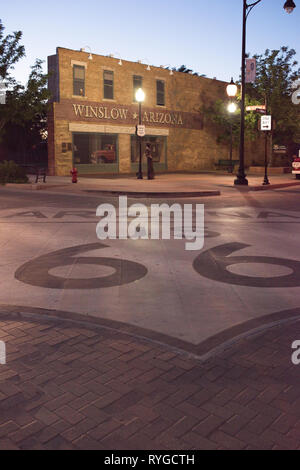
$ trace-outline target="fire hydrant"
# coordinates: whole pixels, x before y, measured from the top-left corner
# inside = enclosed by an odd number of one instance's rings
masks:
[[[73,168],[70,172],[70,173],[72,177],[72,183],[77,183],[78,181],[78,170],[75,168]]]

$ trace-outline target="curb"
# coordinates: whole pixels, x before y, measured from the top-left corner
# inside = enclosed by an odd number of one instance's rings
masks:
[[[296,186],[300,186],[300,182],[292,182],[290,183],[282,183],[266,185],[256,186],[249,187],[250,190],[252,191],[256,191],[269,190],[282,188]]]
[[[64,184],[54,184],[40,183],[34,184],[36,183],[23,184],[19,184],[9,183],[4,186],[4,187],[8,189],[18,189],[30,191],[41,190],[45,190],[55,188],[61,188],[67,186]]]
[[[92,190],[82,190],[82,192],[87,193],[93,193],[101,195],[114,196],[142,197],[145,198],[177,198],[184,197],[182,198],[195,197],[201,197],[218,196],[222,195],[220,191],[213,190],[209,191],[175,192],[143,192],[127,191],[123,191],[115,190],[117,191],[105,190],[96,190],[90,189]]]
[[[11,305],[4,305],[0,304],[0,321],[4,317],[12,319],[24,319],[36,321],[56,321],[60,323],[68,323],[91,329],[101,329],[113,331],[118,334],[159,345],[182,354],[204,362],[213,357],[218,355],[241,341],[260,334],[271,328],[278,327],[285,324],[296,322],[300,322],[300,308],[296,308],[288,310],[276,312],[252,319],[224,330],[210,337],[196,345],[165,334],[131,324],[99,317],[88,316],[80,313],[68,311],[64,311],[34,307]]]
[[[25,191],[44,191],[46,192],[50,190],[50,194],[74,195],[79,196],[84,194],[108,196],[125,196],[137,198],[190,198],[201,197],[220,196],[223,194],[218,190],[190,191],[163,191],[159,192],[147,191],[138,191],[94,189],[80,189],[74,192],[74,191],[58,192],[54,190],[62,190],[67,184],[55,184],[51,185],[46,183],[47,184],[8,184],[4,186],[4,188]],[[254,191],[265,191],[296,186],[300,186],[300,181],[295,181],[293,182],[280,183],[267,185],[243,186],[239,186],[224,184],[220,186],[233,189],[244,190],[245,192]]]

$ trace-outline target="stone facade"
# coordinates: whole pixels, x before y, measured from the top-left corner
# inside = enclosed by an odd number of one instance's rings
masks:
[[[131,62],[93,54],[90,61],[88,52],[57,48],[56,54],[48,58],[48,66],[50,74],[49,87],[53,97],[49,114],[48,140],[49,170],[52,175],[69,175],[71,169],[74,165],[79,167],[79,173],[134,173],[138,165],[131,161],[132,138],[135,134],[139,109],[133,98],[133,76],[141,76],[146,99],[142,106],[142,116],[146,129],[145,142],[150,135],[154,141],[156,136],[164,139],[162,160],[155,164],[156,171],[187,171],[194,172],[214,169],[217,160],[229,158],[229,150],[227,145],[217,144],[213,127],[205,123],[199,111],[204,99],[212,101],[219,99],[227,100],[226,91],[226,83],[216,80],[175,72],[171,75],[169,70],[145,65],[141,63]],[[98,164],[78,165],[74,158],[74,135],[78,134],[85,135],[117,135],[117,164],[113,165]],[[77,65],[85,68],[85,89],[84,96],[73,95],[73,68]],[[114,72],[114,99],[104,99],[104,70]],[[157,105],[156,84],[157,80],[165,82],[165,106]],[[246,164],[251,162],[252,154],[250,146],[246,151]],[[261,159],[263,155],[259,155],[255,146],[256,160]],[[234,151],[233,159],[237,159],[237,152]]]

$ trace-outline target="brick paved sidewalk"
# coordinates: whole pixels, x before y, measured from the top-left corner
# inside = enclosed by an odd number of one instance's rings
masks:
[[[11,319],[2,315],[0,322],[0,339],[7,343],[7,365],[0,365],[0,449],[103,449],[107,450],[136,449],[177,449],[181,450],[204,449],[300,449],[300,390],[299,383],[300,367],[291,364],[291,343],[300,338],[300,322],[278,326],[240,341],[222,353],[204,362],[196,358],[150,341],[139,339],[108,329],[80,326],[71,323],[47,320]]]

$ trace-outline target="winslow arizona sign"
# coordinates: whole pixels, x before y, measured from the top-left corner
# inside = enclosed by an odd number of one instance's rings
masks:
[[[56,119],[67,119],[70,121],[80,121],[101,122],[121,123],[131,125],[136,125],[138,121],[138,108],[134,105],[128,106],[113,104],[89,102],[75,102],[68,100],[63,100],[55,105],[55,115]],[[162,126],[182,128],[203,129],[203,122],[200,113],[192,113],[162,110],[144,108],[142,114],[142,120],[143,124],[150,124],[153,126],[162,127]]]
[[[73,104],[73,109],[76,116],[83,116],[87,118],[91,117],[95,117],[101,119],[110,119],[116,120],[121,119],[126,120],[128,115],[129,109],[114,107],[109,109],[107,106],[97,106],[87,105]],[[149,112],[149,113],[145,111],[143,114],[142,120],[148,122],[166,124],[176,124],[183,125],[183,122],[181,114],[174,113],[156,112]],[[137,114],[136,111],[133,115],[133,119],[137,119]]]

